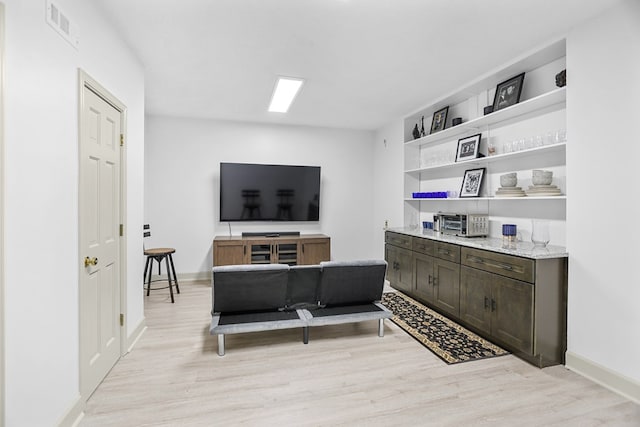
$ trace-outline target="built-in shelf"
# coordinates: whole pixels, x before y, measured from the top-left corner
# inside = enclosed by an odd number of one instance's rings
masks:
[[[528,149],[479,158],[462,162],[458,162],[429,166],[421,168],[406,170],[405,174],[417,175],[423,172],[429,172],[445,170],[467,169],[470,167],[483,167],[495,163],[517,159],[543,153],[549,153],[564,158],[566,149],[566,142],[552,144]]]
[[[567,141],[566,124],[567,88],[557,88],[555,76],[566,67],[566,40],[560,39],[526,53],[418,109],[405,117],[403,122],[404,174],[404,226],[416,227],[423,221],[429,221],[433,214],[442,211],[487,213],[491,222],[489,234],[494,237],[501,236],[500,222],[518,224],[519,230],[528,230],[532,218],[553,221],[554,244],[564,244],[567,192],[567,176],[566,163]],[[500,191],[500,178],[503,174],[515,172],[522,190],[526,192],[532,184],[532,169],[550,170],[553,174],[553,185],[560,194],[531,191],[531,195],[516,197],[499,197],[513,193]],[[509,107],[484,115],[484,107],[493,103],[496,85],[523,72],[525,76],[521,101]],[[459,195],[466,170],[485,168],[479,197],[431,198],[415,198],[411,195],[420,192],[441,192],[446,189],[448,195]],[[426,117],[427,124],[433,113],[448,106],[447,129],[412,140],[416,123],[420,127]],[[481,157],[459,162],[454,161],[460,148],[460,139],[481,133],[480,144],[475,148]],[[466,121],[456,126],[450,126],[451,118],[461,118]],[[511,151],[516,148],[529,148]]]
[[[446,142],[471,132],[477,132],[493,125],[503,124],[512,120],[523,120],[530,116],[538,115],[547,111],[553,111],[565,108],[566,102],[566,88],[564,87],[543,94],[533,98],[523,101],[512,106],[468,121],[456,126],[445,129],[436,133],[424,136],[424,137],[405,142],[405,146],[412,146],[435,145]]]
[[[405,198],[404,200],[408,202],[441,202],[446,201],[463,202],[484,200],[491,201],[501,201],[516,200],[520,201],[533,200],[566,200],[566,195],[552,196],[526,196],[516,197],[479,197],[457,198]]]

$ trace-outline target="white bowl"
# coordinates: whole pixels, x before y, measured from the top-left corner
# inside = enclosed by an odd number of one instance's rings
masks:
[[[550,185],[552,181],[553,173],[552,171],[540,170],[533,170],[532,175],[532,181],[534,185]]]
[[[509,173],[500,176],[500,183],[502,187],[515,187],[517,183],[517,174],[515,173]]]

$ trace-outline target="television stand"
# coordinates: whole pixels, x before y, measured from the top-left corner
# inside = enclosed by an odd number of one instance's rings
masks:
[[[308,234],[302,235],[298,232],[284,232],[280,233],[272,232],[266,233],[242,233],[242,236],[215,236],[213,243],[213,266],[247,264],[267,264],[278,263],[292,265],[313,265],[330,260],[330,237],[320,234]]]

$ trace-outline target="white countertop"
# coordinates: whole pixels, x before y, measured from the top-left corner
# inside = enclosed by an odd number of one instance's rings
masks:
[[[545,247],[535,247],[533,243],[520,241],[516,242],[515,247],[503,247],[503,243],[501,238],[482,237],[461,237],[443,234],[426,229],[390,228],[386,230],[388,231],[455,244],[462,246],[486,250],[516,256],[535,259],[543,259],[569,257],[565,247],[561,246],[548,245]]]

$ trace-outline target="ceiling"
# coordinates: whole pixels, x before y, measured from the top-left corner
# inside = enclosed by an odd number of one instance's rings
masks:
[[[567,33],[572,26],[605,10],[619,0],[313,0],[94,0],[114,24],[144,66],[146,114],[155,115],[373,130],[413,111],[530,49]],[[268,113],[267,108],[277,75],[305,78],[306,82],[288,113]]]

